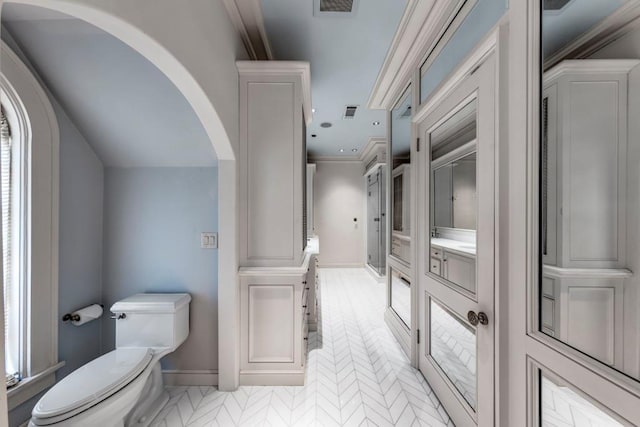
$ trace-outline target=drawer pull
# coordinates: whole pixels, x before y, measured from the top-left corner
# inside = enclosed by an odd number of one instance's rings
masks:
[[[302,338],[306,341],[308,340],[308,337],[306,337]]]
[[[309,290],[310,288],[309,287],[305,287],[305,290]]]
[[[306,308],[307,308],[307,305],[304,305],[301,307]]]
[[[306,285],[307,283],[307,281],[306,280],[301,283]]]

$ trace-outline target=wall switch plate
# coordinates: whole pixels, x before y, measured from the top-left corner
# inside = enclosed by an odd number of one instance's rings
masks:
[[[214,232],[202,232],[201,235],[201,248],[206,249],[214,249],[218,248],[218,233]]]

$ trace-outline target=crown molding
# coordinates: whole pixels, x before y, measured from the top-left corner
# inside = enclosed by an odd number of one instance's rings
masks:
[[[544,64],[544,69],[548,70],[562,61],[566,59],[580,59],[587,58],[608,44],[620,38],[629,32],[640,27],[640,3],[633,1],[629,1],[605,19],[585,33],[549,57]]]
[[[409,0],[396,32],[375,83],[367,104],[368,109],[391,109],[394,103],[406,86],[416,68],[420,67],[421,62],[437,47],[439,41],[456,18],[457,13],[464,7],[469,10],[478,0]],[[463,20],[457,18],[458,24]],[[455,32],[455,27],[450,29]]]
[[[547,82],[555,79],[564,73],[584,74],[603,73],[629,73],[632,69],[640,64],[640,60],[634,59],[579,59],[575,60],[564,60],[544,74],[544,81]]]
[[[307,126],[311,123],[313,115],[312,111],[311,92],[310,67],[309,62],[301,61],[281,61],[257,60],[255,61],[236,61],[236,65],[240,74],[280,75],[297,75],[301,80],[303,104],[303,109]]]
[[[359,161],[365,161],[372,152],[379,146],[381,146],[386,149],[387,139],[384,137],[370,137],[367,144],[361,152],[359,156]]]
[[[325,162],[354,163],[361,164],[361,160],[356,156],[310,156],[307,162],[314,164]]]
[[[260,0],[223,0],[223,4],[227,10],[229,17],[237,31],[245,47],[250,58],[254,60],[273,60],[273,55],[272,50],[268,39]]]

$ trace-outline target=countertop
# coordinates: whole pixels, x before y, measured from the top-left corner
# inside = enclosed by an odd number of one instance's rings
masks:
[[[456,252],[458,252],[463,255],[470,255],[474,257],[476,256],[476,247],[475,243],[472,243],[449,239],[443,238],[431,238],[431,245]]]

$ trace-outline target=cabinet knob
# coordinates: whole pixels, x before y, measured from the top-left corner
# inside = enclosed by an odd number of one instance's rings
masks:
[[[302,308],[307,308],[307,305],[303,305]]]
[[[302,284],[306,285],[307,283],[307,281],[303,281]]]
[[[474,311],[470,311],[467,313],[467,317],[469,321],[473,326],[477,326],[478,324],[487,325],[488,325],[489,322],[488,317],[484,312],[480,312],[476,314]]]

